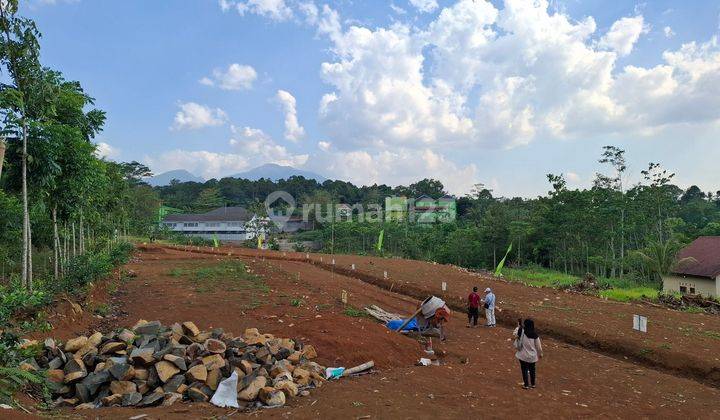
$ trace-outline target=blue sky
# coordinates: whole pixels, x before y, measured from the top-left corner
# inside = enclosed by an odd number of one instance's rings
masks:
[[[639,173],[651,160],[677,172],[677,182],[683,186],[697,184],[707,191],[720,190],[720,49],[718,45],[720,1],[526,1],[418,0],[313,2],[309,0],[138,1],[32,0],[22,12],[36,20],[42,33],[43,62],[82,84],[108,114],[108,122],[98,141],[109,159],[144,161],[156,172],[183,168],[206,178],[236,173],[269,162],[288,164],[357,183],[408,183],[424,177],[439,178],[454,193],[466,193],[474,183],[482,182],[504,196],[534,196],[548,190],[545,173],[565,173],[571,186],[589,187],[595,172],[604,169],[595,163],[605,143],[626,148],[629,164],[628,183],[640,181]]]

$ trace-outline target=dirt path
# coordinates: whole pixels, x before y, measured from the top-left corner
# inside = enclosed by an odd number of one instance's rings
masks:
[[[376,374],[332,383],[312,392],[311,397],[294,399],[285,407],[256,413],[267,417],[330,418],[426,418],[430,417],[461,418],[470,415],[498,418],[517,415],[519,407],[532,407],[533,417],[546,418],[592,416],[625,418],[658,416],[663,418],[712,417],[720,415],[716,402],[720,394],[717,389],[604,356],[548,338],[543,339],[547,357],[538,365],[539,387],[531,392],[520,389],[519,369],[511,348],[509,328],[466,329],[464,314],[455,313],[449,327],[450,336],[446,344],[435,348],[447,352],[440,367],[415,367],[414,363],[422,353],[416,340],[391,332],[373,320],[347,316],[339,300],[342,290],[348,291],[350,305],[357,307],[375,303],[390,311],[411,312],[417,303],[414,299],[375,287],[355,278],[339,275],[305,263],[245,257],[239,258],[262,278],[266,287],[258,289],[241,288],[221,282],[199,281],[181,273],[204,267],[214,267],[233,258],[148,248],[127,268],[136,271],[137,276],[122,283],[114,296],[116,316],[94,324],[103,328],[133,325],[139,318],[160,320],[167,323],[193,319],[201,328],[220,327],[238,334],[248,327],[259,327],[262,331],[303,340],[317,347],[321,363],[331,366],[349,366],[373,359],[379,366]],[[127,418],[139,414],[148,414],[148,418],[180,418],[221,416],[233,412],[203,404],[182,403],[167,409],[103,409],[90,412],[62,412],[67,415],[79,414],[89,417]],[[60,336],[76,333],[64,328],[53,333]]]

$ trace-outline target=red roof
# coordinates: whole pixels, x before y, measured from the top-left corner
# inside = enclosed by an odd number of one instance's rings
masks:
[[[693,259],[680,263],[676,268],[671,271],[676,274],[687,275],[701,277],[715,278],[720,275],[720,236],[704,236],[698,238],[678,253],[677,259],[680,260],[687,258]]]

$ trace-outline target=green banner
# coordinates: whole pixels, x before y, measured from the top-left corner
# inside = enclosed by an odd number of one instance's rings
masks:
[[[384,237],[384,229],[382,229],[379,234],[377,242],[376,247],[377,252],[380,253],[382,252],[383,241]]]
[[[505,255],[499,263],[495,271],[495,276],[501,276],[502,274],[502,270],[505,264],[506,259],[512,249],[512,242],[511,242],[507,250]]]

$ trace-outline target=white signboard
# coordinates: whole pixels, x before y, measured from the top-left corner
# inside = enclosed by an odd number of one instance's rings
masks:
[[[384,279],[387,279],[388,277],[387,271],[384,271]]]
[[[355,270],[355,264],[352,264],[351,267],[352,270]]]
[[[642,332],[646,333],[647,331],[647,317],[635,314],[633,317],[633,329]]]
[[[446,282],[442,282],[442,291],[447,291],[447,284]]]

